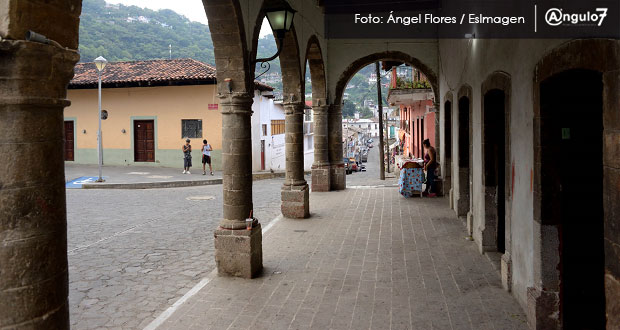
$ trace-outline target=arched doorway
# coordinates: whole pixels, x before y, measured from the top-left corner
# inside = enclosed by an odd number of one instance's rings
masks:
[[[455,203],[457,216],[462,217],[468,216],[471,209],[471,203],[470,199],[471,193],[471,156],[472,152],[471,137],[471,101],[472,97],[471,87],[465,85],[459,90],[458,97],[458,187],[457,198]],[[468,218],[468,230],[471,235],[472,226]]]
[[[503,72],[494,72],[482,83],[482,161],[482,181],[484,193],[484,216],[479,237],[476,236],[480,252],[495,251],[504,254],[507,250],[510,240],[509,203],[511,193],[510,184],[510,105],[511,85],[509,75]],[[503,269],[509,270],[509,254],[504,258],[507,263]],[[508,282],[503,284],[509,289]]]
[[[602,76],[600,72],[585,70],[570,70],[555,75],[541,82],[540,90],[541,132],[541,157],[542,213],[559,226],[560,262],[559,266],[561,307],[560,314],[565,329],[601,329],[605,326],[603,223],[603,173]],[[583,159],[584,171],[577,170],[575,158]]]
[[[620,205],[617,201],[620,194],[620,151],[617,132],[620,125],[618,108],[620,84],[620,54],[616,40],[575,40],[557,47],[540,60],[535,71],[534,104],[534,157],[535,163],[533,180],[535,233],[540,241],[534,243],[534,256],[538,261],[534,263],[535,286],[528,288],[528,321],[534,329],[617,328],[620,324],[617,301],[620,297],[620,262],[614,248],[620,244],[617,233]],[[576,171],[575,164],[581,164],[580,171]],[[575,158],[584,160],[576,163]]]

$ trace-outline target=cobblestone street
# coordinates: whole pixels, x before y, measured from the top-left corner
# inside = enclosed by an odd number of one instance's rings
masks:
[[[215,264],[214,257],[213,233],[221,218],[222,206],[222,185],[209,186],[171,189],[130,190],[87,190],[79,189],[67,190],[68,236],[71,320],[73,329],[91,329],[112,328],[139,329],[150,322],[214,269]],[[280,191],[282,179],[258,181],[254,185],[255,214],[264,226],[280,214]]]

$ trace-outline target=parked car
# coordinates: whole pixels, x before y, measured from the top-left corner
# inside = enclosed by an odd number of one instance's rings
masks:
[[[348,158],[344,157],[343,160],[345,167],[345,173],[347,174],[351,174],[352,172],[352,171],[349,160]]]
[[[361,166],[361,171],[366,171],[366,165],[365,164],[361,164],[360,168]]]
[[[368,144],[372,144],[374,142],[373,139],[368,139],[367,142]]]
[[[359,171],[359,167],[355,159],[355,158],[352,157],[348,159],[350,164],[351,164],[351,170],[357,172]]]
[[[367,150],[363,152],[362,151],[361,157],[361,161],[363,162],[367,162],[368,158],[368,152]]]

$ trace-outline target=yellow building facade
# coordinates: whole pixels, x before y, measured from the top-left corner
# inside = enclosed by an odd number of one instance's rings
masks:
[[[213,148],[212,159],[214,169],[221,170],[221,149],[222,123],[215,84],[201,85],[112,88],[102,88],[102,108],[108,111],[108,118],[102,121],[102,140],[104,165],[155,165],[171,167],[183,167],[183,154],[181,148],[187,137],[183,133],[183,120],[201,122],[201,134],[190,135],[194,166],[200,166],[202,140],[206,138]],[[98,110],[98,89],[68,89],[68,98],[71,102],[71,106],[66,108],[64,113],[65,125],[73,125],[74,156],[73,163],[94,164],[98,163],[97,150]],[[147,123],[151,121],[153,125],[154,156],[152,160],[136,159],[137,133],[139,122]]]

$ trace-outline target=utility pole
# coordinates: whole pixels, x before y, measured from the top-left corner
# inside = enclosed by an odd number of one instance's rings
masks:
[[[170,43],[169,45],[169,58],[171,61],[172,57],[172,48]]]
[[[388,125],[389,127],[388,113],[386,113],[385,116],[385,125],[387,137],[386,149],[388,162],[387,163],[387,172],[390,173],[390,164],[391,160],[389,146],[390,136],[389,129]]]
[[[378,107],[379,127],[379,147],[380,169],[380,179],[385,181],[385,165],[384,161],[385,155],[384,156],[383,123],[383,110],[382,103],[381,86],[380,65],[378,60],[375,65],[376,69],[377,83]]]

